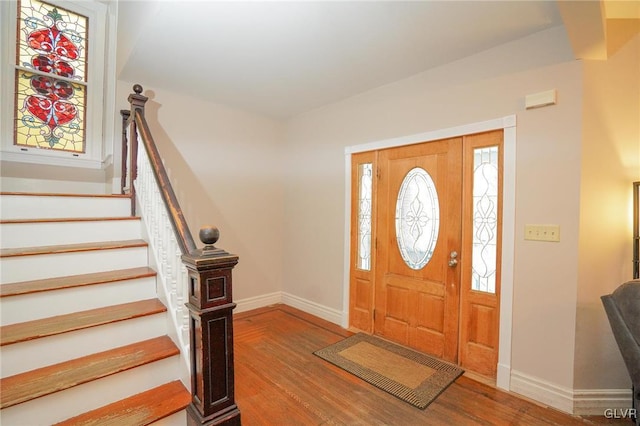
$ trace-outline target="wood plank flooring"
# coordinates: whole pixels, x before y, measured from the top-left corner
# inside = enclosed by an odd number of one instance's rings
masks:
[[[402,401],[313,355],[314,351],[339,341],[352,334],[336,325],[284,305],[267,307],[234,315],[235,398],[241,412],[242,424],[251,426],[270,425],[402,425],[553,425],[632,424],[628,419],[608,420],[603,417],[578,418],[524,400],[516,396],[463,376],[450,386],[425,410],[418,409]]]

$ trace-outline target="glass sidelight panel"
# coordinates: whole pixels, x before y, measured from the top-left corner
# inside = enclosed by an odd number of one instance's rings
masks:
[[[403,180],[398,194],[395,219],[397,242],[402,258],[411,269],[418,270],[423,268],[431,259],[438,238],[440,215],[438,197],[434,182],[428,172],[421,168],[417,167],[410,170]]]
[[[473,196],[473,232],[472,255],[472,290],[490,293],[496,293],[497,250],[498,200],[498,146],[474,149]]]
[[[371,268],[371,232],[372,210],[372,163],[366,163],[358,165],[358,181],[359,185],[358,208],[358,255],[357,266],[359,269],[369,271]]]

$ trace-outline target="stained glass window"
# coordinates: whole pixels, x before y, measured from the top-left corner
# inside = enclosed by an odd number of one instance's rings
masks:
[[[372,163],[359,164],[358,177],[359,186],[358,211],[358,263],[357,267],[362,270],[370,271],[371,267],[371,226],[372,204]]]
[[[415,270],[421,269],[428,263],[432,256],[438,239],[440,216],[438,196],[434,182],[428,172],[418,167],[410,170],[403,180],[398,194],[395,219],[397,242],[402,258],[409,267]]]
[[[472,290],[495,293],[496,288],[497,252],[498,198],[498,147],[489,147],[474,149],[473,198],[473,231],[472,254]]]
[[[87,41],[88,19],[65,9],[35,0],[20,0],[18,10],[18,35],[16,55],[15,134],[14,144],[19,146],[48,149],[81,153],[85,152],[85,127],[87,64]]]

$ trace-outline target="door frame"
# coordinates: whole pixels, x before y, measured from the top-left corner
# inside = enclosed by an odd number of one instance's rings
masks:
[[[510,115],[505,117],[412,135],[345,147],[345,215],[343,293],[343,308],[341,326],[345,328],[349,327],[350,255],[351,198],[351,155],[355,153],[409,145],[494,130],[504,130],[503,147],[503,196],[501,283],[498,364],[497,368],[496,387],[510,391],[511,361],[514,271],[515,223],[516,142],[516,115]]]

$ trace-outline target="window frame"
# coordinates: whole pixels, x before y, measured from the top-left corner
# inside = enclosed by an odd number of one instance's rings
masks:
[[[1,95],[0,144],[1,160],[7,161],[77,167],[96,169],[103,169],[110,165],[113,157],[113,144],[104,143],[113,139],[114,132],[115,84],[114,62],[115,54],[115,20],[116,12],[111,5],[94,0],[81,1],[41,0],[47,3],[85,16],[89,19],[87,59],[88,77],[86,82],[87,96],[85,123],[85,152],[81,153],[33,148],[14,145],[15,94],[17,18],[17,0],[0,2],[1,62],[0,73]]]

